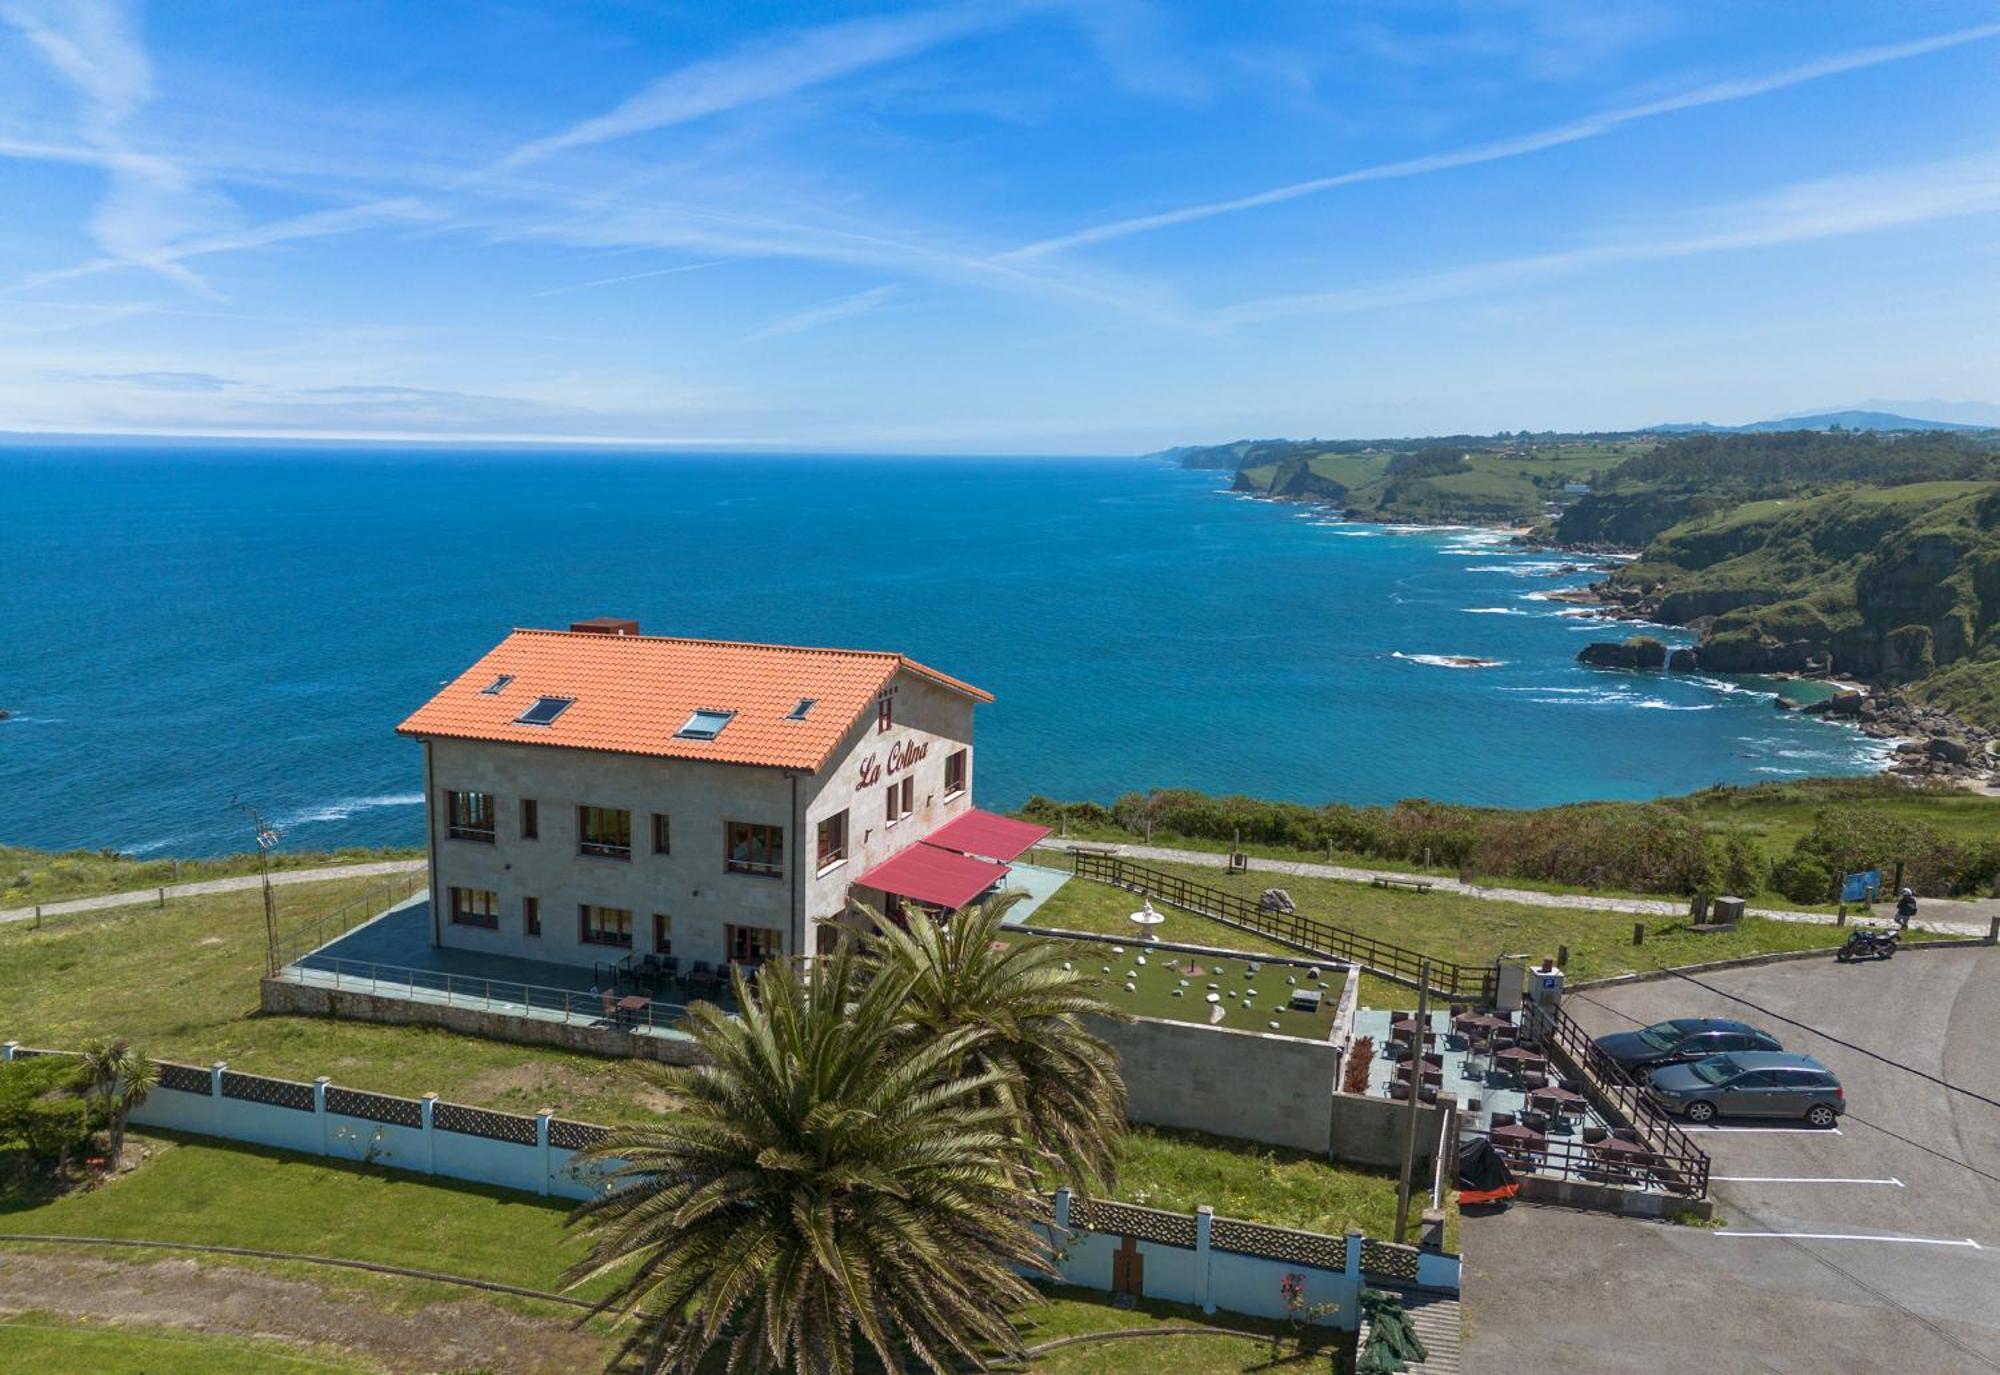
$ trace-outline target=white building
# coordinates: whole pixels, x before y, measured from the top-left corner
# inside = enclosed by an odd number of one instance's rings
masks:
[[[929,911],[956,909],[990,889],[1046,830],[972,808],[974,709],[991,695],[898,654],[642,636],[635,622],[601,618],[560,630],[516,630],[397,728],[422,743],[428,804],[433,941],[440,946],[583,965],[659,953],[692,962],[753,961],[825,949],[853,896],[900,920],[912,904]]]

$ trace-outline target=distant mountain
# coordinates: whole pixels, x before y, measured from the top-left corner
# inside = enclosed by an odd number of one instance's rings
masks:
[[[1720,426],[1705,422],[1660,424],[1650,427],[1642,433],[1671,434],[1708,433],[1766,433],[1811,430],[1888,431],[1970,431],[1988,428],[1981,425],[1917,418],[1882,411],[1850,409],[1777,418],[1736,426]]]

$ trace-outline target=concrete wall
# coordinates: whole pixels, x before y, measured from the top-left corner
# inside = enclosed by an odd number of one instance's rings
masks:
[[[517,744],[438,739],[430,741],[428,815],[435,857],[432,905],[439,944],[488,953],[585,965],[624,958],[627,949],[582,942],[578,908],[585,903],[633,912],[633,951],[719,963],[727,958],[726,925],[754,925],[779,931],[784,954],[812,953],[814,924],[842,916],[851,879],[971,807],[972,699],[904,672],[894,679],[893,726],[879,732],[872,705],[824,768],[810,776],[769,768]],[[776,826],[784,835],[784,872],[777,877],[731,872],[725,864],[725,825],[729,820]],[[620,808],[632,813],[632,852],[629,860],[578,853],[579,806]],[[479,791],[495,797],[495,841],[451,839],[444,795],[448,791]],[[450,923],[451,887],[493,891],[500,899],[497,929]],[[848,859],[816,871],[818,822],[845,810],[849,815]],[[907,776],[914,780],[914,814],[890,827],[884,822],[884,793]],[[954,795],[943,793],[946,759],[961,747],[968,752],[968,787]],[[669,816],[670,853],[652,852],[652,816]],[[537,802],[538,838],[521,837],[522,799]],[[526,934],[522,898],[540,900],[541,935]],[[655,944],[654,914],[671,922],[665,950]],[[921,748],[923,757],[905,766],[899,762]]]
[[[1406,1101],[1343,1093],[1332,1094],[1330,1131],[1327,1149],[1334,1159],[1357,1164],[1400,1169],[1409,1127],[1409,1108]],[[1416,1116],[1416,1169],[1419,1179],[1428,1180],[1435,1163],[1440,1130],[1440,1112],[1446,1110],[1435,1104],[1419,1104]]]
[[[1143,1018],[1128,1024],[1097,1023],[1093,1028],[1116,1048],[1129,1097],[1128,1117],[1135,1122],[1214,1133],[1304,1151],[1325,1152],[1329,1138],[1329,1101],[1336,1084],[1341,1052],[1333,1044],[1271,1034]]]
[[[436,1026],[465,1034],[521,1044],[544,1045],[615,1058],[643,1058],[671,1064],[697,1063],[700,1057],[694,1042],[683,1035],[638,1035],[582,1022],[572,1023],[370,993],[359,989],[336,989],[266,977],[261,984],[261,1009],[268,1014],[325,1016],[385,1024]]]

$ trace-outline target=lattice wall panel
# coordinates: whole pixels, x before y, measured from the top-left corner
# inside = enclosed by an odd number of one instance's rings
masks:
[[[161,1062],[158,1066],[158,1087],[203,1095],[210,1095],[212,1088],[212,1076],[210,1071],[191,1066]]]
[[[1399,1279],[1414,1282],[1418,1276],[1419,1253],[1416,1249],[1371,1239],[1363,1241],[1361,1261],[1363,1271],[1367,1276]]]
[[[535,1119],[447,1103],[439,1102],[434,1106],[432,1120],[434,1129],[533,1146],[537,1141],[537,1128]]]
[[[1211,1223],[1210,1242],[1212,1248],[1262,1258],[1299,1264],[1332,1271],[1344,1270],[1346,1266],[1346,1239],[1218,1217]]]
[[[413,1128],[421,1128],[421,1103],[412,1100],[329,1086],[326,1095],[326,1105],[329,1113]]]
[[[295,1110],[312,1111],[314,1107],[313,1085],[225,1071],[222,1076],[222,1096]]]
[[[597,1144],[610,1134],[607,1128],[553,1118],[550,1125],[550,1143],[556,1148],[568,1150],[580,1150]]]
[[[1098,1233],[1134,1237],[1142,1240],[1189,1249],[1196,1245],[1196,1221],[1192,1214],[1175,1213],[1101,1200],[1072,1199],[1070,1211],[1070,1226]]]

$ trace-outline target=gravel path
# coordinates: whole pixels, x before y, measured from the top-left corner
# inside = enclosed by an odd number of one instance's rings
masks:
[[[1542,907],[1614,912],[1639,916],[1674,917],[1687,915],[1687,901],[1553,893],[1535,890],[1469,884],[1452,878],[1428,876],[1436,890],[1478,899]],[[1928,899],[1922,904],[1925,914],[1912,924],[1927,931],[1960,936],[1986,936],[1991,918],[2000,915],[2000,901],[1978,900],[1963,902]],[[1323,863],[1251,857],[1253,872],[1369,883],[1379,871]],[[1138,861],[1169,862],[1219,868],[1227,867],[1226,854],[1137,844],[1120,844],[1114,847],[1118,856]],[[1747,908],[1747,914],[1782,921],[1832,925],[1834,918],[1827,914],[1768,908]]]
[[[257,874],[168,885],[157,888],[45,903],[39,906],[43,917],[158,902],[162,891],[168,899],[258,889],[261,880]],[[337,879],[360,878],[400,874],[425,869],[426,860],[414,859],[275,871],[270,878],[275,887]],[[37,914],[35,906],[0,910],[0,923],[30,920]]]

